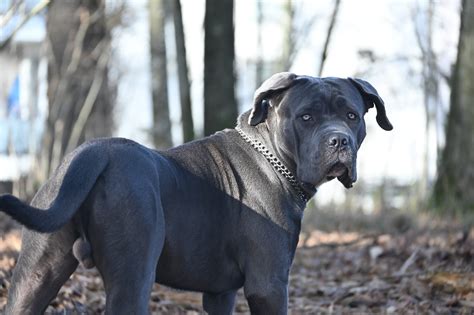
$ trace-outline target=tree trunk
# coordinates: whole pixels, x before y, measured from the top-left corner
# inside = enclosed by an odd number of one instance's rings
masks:
[[[49,40],[48,85],[49,114],[47,119],[43,143],[38,160],[40,164],[36,172],[31,178],[28,186],[34,191],[39,184],[45,181],[59,164],[63,156],[85,140],[97,137],[111,136],[113,128],[113,91],[109,87],[107,66],[110,52],[110,32],[106,24],[105,7],[105,0],[91,0],[87,1],[73,0],[69,1],[53,1],[49,7],[47,25],[47,35]]]
[[[443,212],[452,213],[463,213],[474,210],[474,107],[472,101],[474,97],[474,45],[474,2],[469,0],[463,0],[462,4],[460,33],[457,58],[451,84],[451,100],[450,111],[448,115],[446,135],[446,143],[438,170],[438,175],[433,198],[438,209]]]
[[[294,51],[295,47],[294,20],[294,15],[293,0],[286,0],[284,4],[285,19],[283,23],[283,33],[282,54],[280,58],[279,67],[278,71],[289,71],[291,66],[293,62]]]
[[[433,29],[434,23],[435,1],[429,0],[428,6],[426,10],[426,24],[425,22],[420,29],[415,20],[415,33],[420,50],[422,59],[422,67],[423,91],[425,114],[425,145],[424,149],[422,177],[419,182],[418,201],[420,207],[426,202],[428,192],[430,185],[429,177],[430,171],[429,164],[431,147],[429,141],[434,126],[435,136],[438,137],[437,127],[438,121],[437,116],[439,100],[439,87],[438,70],[436,56],[433,47]]]
[[[256,42],[257,48],[256,64],[255,75],[255,90],[263,83],[264,79],[264,69],[263,46],[263,24],[264,20],[263,11],[263,0],[257,0],[257,44]]]
[[[234,88],[235,83],[234,62],[234,36],[233,13],[233,0],[206,0],[206,9],[204,25],[205,31],[205,50],[204,89],[204,129],[205,135],[209,135],[219,130],[235,126],[238,112]]]
[[[183,132],[183,139],[185,143],[194,139],[194,125],[193,121],[190,91],[190,84],[188,74],[188,70],[186,53],[185,38],[183,25],[181,4],[180,0],[173,0],[173,13],[175,32],[177,63],[181,109],[181,116]]]
[[[167,15],[167,11],[166,0],[149,0],[149,14],[150,36],[151,75],[152,87],[153,115],[153,126],[151,132],[154,145],[157,148],[166,148],[172,146],[171,133],[171,124],[169,115],[168,94],[168,88],[167,84],[168,80],[167,69],[167,57],[165,41],[165,19]]]

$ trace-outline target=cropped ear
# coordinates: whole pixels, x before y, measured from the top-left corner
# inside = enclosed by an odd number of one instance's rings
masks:
[[[382,99],[379,95],[377,91],[371,84],[366,81],[356,78],[347,78],[358,90],[362,96],[366,104],[367,110],[375,105],[377,111],[376,120],[381,128],[388,131],[394,129],[388,118],[386,114],[384,103]]]
[[[263,82],[261,86],[255,91],[253,103],[253,108],[250,115],[248,123],[252,126],[255,126],[264,121],[267,117],[268,112],[269,102],[268,98],[272,96],[277,92],[279,92],[289,88],[297,76],[295,74],[288,72],[282,72],[273,75],[270,78]]]

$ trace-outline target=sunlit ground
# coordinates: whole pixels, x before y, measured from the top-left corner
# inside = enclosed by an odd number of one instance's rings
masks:
[[[474,229],[463,228],[455,223],[446,224],[430,217],[414,218],[407,215],[394,215],[384,218],[375,216],[371,225],[358,222],[350,215],[334,214],[334,221],[326,214],[317,216],[319,223],[307,222],[302,234],[291,273],[289,289],[289,307],[292,314],[419,314],[432,313],[471,314],[474,310],[474,273],[473,266],[474,244]],[[99,314],[104,312],[105,296],[102,283],[95,269],[87,270],[79,267],[47,310],[47,314]],[[201,294],[182,292],[155,285],[150,300],[150,308],[153,314],[202,314]],[[11,274],[20,246],[20,231],[2,215],[0,227],[5,231],[0,240],[0,309],[4,307]],[[249,314],[249,309],[240,291],[235,310],[235,314]],[[346,232],[338,231],[335,222],[343,226]],[[393,227],[389,233],[379,229],[384,227]],[[425,228],[429,222],[431,228]],[[351,221],[355,227],[351,229]]]

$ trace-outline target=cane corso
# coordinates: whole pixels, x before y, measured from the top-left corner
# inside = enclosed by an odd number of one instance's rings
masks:
[[[255,92],[252,109],[239,116],[236,129],[226,129],[211,136],[164,151],[152,150],[130,140],[117,138],[93,140],[82,145],[68,155],[53,175],[39,190],[30,206],[11,195],[0,196],[0,209],[24,225],[22,248],[13,276],[6,310],[7,314],[41,314],[80,262],[86,267],[97,266],[106,287],[106,314],[147,314],[151,288],[154,282],[175,288],[203,292],[203,309],[210,314],[232,314],[237,289],[243,287],[252,314],[287,314],[289,272],[297,245],[303,213],[307,202],[321,184],[336,178],[348,189],[357,179],[356,164],[357,152],[366,134],[364,115],[374,104],[377,111],[376,120],[382,129],[391,130],[392,126],[387,117],[383,101],[371,84],[360,79],[318,78],[285,72],[273,75]]]

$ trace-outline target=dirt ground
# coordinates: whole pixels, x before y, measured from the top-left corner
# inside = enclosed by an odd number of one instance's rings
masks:
[[[289,302],[290,314],[474,314],[474,230],[452,226],[426,229],[417,227],[402,233],[390,234],[354,232],[325,232],[313,229],[302,236],[292,269],[289,290]],[[47,310],[46,314],[103,314],[105,298],[102,283],[95,269],[87,270],[80,267],[71,277]],[[201,294],[177,291],[155,284],[150,301],[151,314],[202,314]],[[0,221],[0,310],[4,308],[11,275],[21,244],[19,227],[2,217]],[[249,314],[249,309],[240,291],[235,310],[235,314]]]

